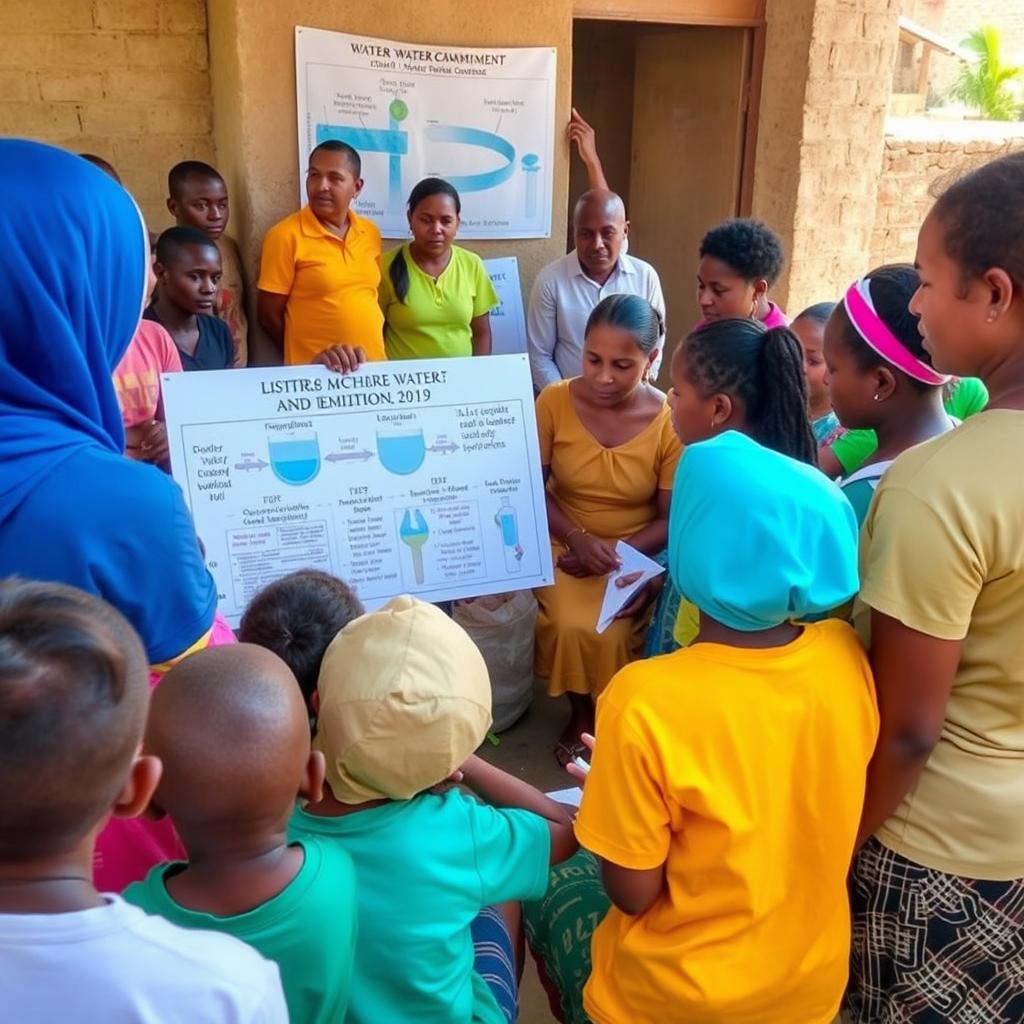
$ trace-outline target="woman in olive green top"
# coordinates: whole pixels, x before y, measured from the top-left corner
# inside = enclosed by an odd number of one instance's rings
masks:
[[[398,360],[491,354],[490,311],[500,302],[479,256],[453,244],[460,222],[461,201],[455,187],[439,178],[427,178],[416,185],[409,197],[408,217],[413,239],[383,256],[379,300],[385,319],[384,334],[387,357]]]
[[[920,229],[915,265],[922,281],[911,303],[936,371],[964,377],[981,376],[990,394],[989,406],[960,426],[902,453],[884,475],[861,534],[861,587],[854,620],[869,644],[881,715],[880,737],[869,770],[860,834],[863,844],[852,870],[853,938],[848,1011],[854,1024],[1024,1021],[1024,643],[1024,473],[1024,245],[1024,152],[987,164],[956,182],[942,195]]]

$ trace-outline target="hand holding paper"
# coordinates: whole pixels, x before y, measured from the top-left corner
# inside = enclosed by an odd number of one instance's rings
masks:
[[[644,554],[620,540],[616,545],[616,553],[621,560],[618,569],[608,575],[603,601],[596,628],[598,634],[603,633],[619,613],[643,585],[664,572],[664,568]],[[624,577],[631,577],[632,581],[628,585],[620,586],[619,581]]]

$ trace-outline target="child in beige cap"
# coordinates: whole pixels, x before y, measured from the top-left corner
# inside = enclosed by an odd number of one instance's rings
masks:
[[[569,810],[474,755],[491,722],[490,684],[484,660],[468,635],[436,607],[403,595],[376,612],[355,619],[338,634],[324,656],[318,683],[318,729],[315,743],[328,762],[324,800],[296,810],[289,829],[291,837],[334,837],[356,863],[359,940],[347,1021],[358,1024],[413,1020],[420,1024],[502,1024],[514,1018],[506,999],[497,996],[475,969],[470,925],[482,909],[501,902],[541,898],[546,891],[550,866],[567,858],[576,850]],[[480,800],[454,787],[440,794],[428,790],[449,779],[460,782]]]

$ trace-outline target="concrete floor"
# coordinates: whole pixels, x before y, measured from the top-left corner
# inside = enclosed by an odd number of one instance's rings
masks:
[[[498,747],[486,742],[479,754],[490,762],[546,792],[570,787],[574,782],[555,762],[552,750],[569,714],[567,698],[554,699],[547,697],[543,684],[537,683],[533,703],[523,718],[500,736]],[[550,1024],[554,1019],[550,1013],[546,997],[540,986],[532,958],[527,954],[520,994],[520,1024]]]

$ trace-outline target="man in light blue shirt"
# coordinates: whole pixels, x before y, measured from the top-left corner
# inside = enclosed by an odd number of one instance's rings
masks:
[[[664,324],[665,306],[658,274],[651,265],[623,252],[629,227],[622,198],[609,190],[590,190],[581,196],[574,209],[574,250],[549,264],[538,274],[531,293],[527,319],[530,364],[535,388],[538,392],[551,382],[580,375],[585,326],[592,310],[606,296],[619,293],[636,294],[646,298],[659,313]]]

